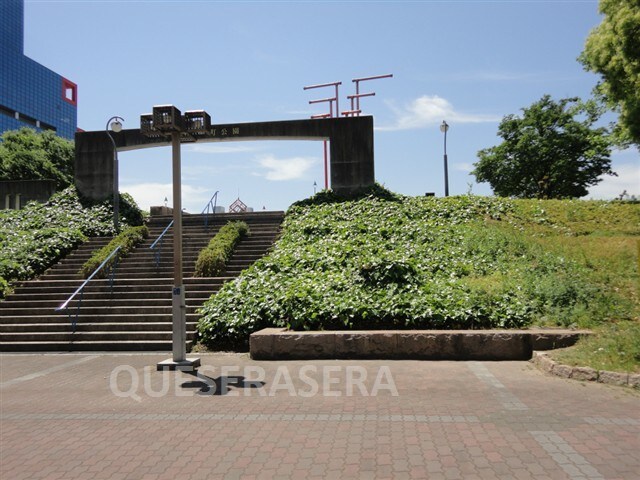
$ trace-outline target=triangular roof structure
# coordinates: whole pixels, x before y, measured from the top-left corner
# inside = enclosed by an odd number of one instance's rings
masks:
[[[229,207],[229,213],[242,213],[246,212],[248,208],[246,204],[240,200],[239,196]]]

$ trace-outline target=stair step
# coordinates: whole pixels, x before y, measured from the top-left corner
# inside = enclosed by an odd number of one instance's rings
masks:
[[[172,303],[171,295],[167,295],[163,298],[157,299],[126,299],[114,298],[92,299],[83,298],[81,305],[81,311],[88,314],[92,308],[111,308],[115,306],[118,308],[137,308],[152,309],[158,307],[171,307]],[[33,315],[41,314],[46,315],[50,314],[58,308],[64,302],[52,300],[51,301],[9,302],[0,309],[0,316],[18,316],[22,314]],[[69,304],[68,308],[72,310],[77,308],[78,302],[74,298]],[[189,299],[185,301],[188,308],[196,305],[197,301],[193,299]],[[165,313],[163,312],[153,312],[149,309],[147,313]]]
[[[172,305],[169,298],[169,301],[153,305],[144,305],[126,306],[114,301],[110,303],[106,302],[101,305],[87,305],[83,302],[80,308],[81,315],[120,315],[124,316],[131,315],[145,315],[162,314],[171,315],[172,311]],[[0,311],[0,319],[7,317],[19,317],[23,315],[36,316],[47,316],[56,314],[55,308],[40,307],[42,308],[32,307],[30,308],[2,308]],[[195,310],[196,306],[192,303],[191,305],[187,305],[187,313],[192,313],[191,310]],[[73,313],[77,305],[75,301],[69,306],[69,310]],[[65,313],[61,311],[57,315],[64,315]]]
[[[125,278],[120,278],[118,283],[133,286],[138,285],[147,286],[160,286],[173,284],[173,277],[169,276],[163,277],[159,276],[155,276],[147,279]],[[78,283],[78,281],[73,279],[67,280],[50,280],[35,280],[24,282],[21,285],[29,285],[30,288],[36,286],[39,288],[44,287],[63,287],[68,289],[74,286],[79,287],[82,282]],[[196,284],[201,283],[212,284],[221,283],[235,278],[231,276],[221,276],[219,277],[185,278],[185,284]],[[87,288],[91,288],[100,287],[109,288],[109,279],[93,279]],[[118,284],[114,284],[114,288],[118,286]]]
[[[107,342],[101,341],[72,341],[54,342],[43,340],[45,341],[33,341],[9,343],[4,343],[0,344],[0,351],[5,352],[104,352],[122,351],[124,352],[133,351],[147,351],[170,352],[172,349],[172,341],[140,341],[142,340],[112,341]],[[187,340],[187,351],[193,346],[193,340]]]
[[[40,302],[44,305],[53,304],[57,305],[69,296],[66,291],[58,294],[52,293],[27,293],[18,295],[14,294],[7,299],[0,303],[0,314],[3,307],[20,306],[37,306]],[[171,297],[171,292],[169,288],[167,291],[143,292],[132,292],[127,289],[118,293],[116,298],[123,301],[127,301],[152,300],[157,299],[164,300]],[[85,292],[83,296],[83,302],[92,301],[110,301],[115,297],[109,292]],[[185,290],[185,295],[188,301],[191,299],[195,301],[209,298],[210,294],[200,291]],[[216,289],[211,292],[215,293]]]
[[[88,332],[76,331],[75,333],[67,332],[25,333],[0,333],[0,342],[44,341],[45,340],[54,342],[67,341],[124,341],[128,340],[132,341],[137,340],[141,341],[152,340],[171,341],[172,337],[171,328],[166,331],[144,331],[134,332],[130,331]]]
[[[78,322],[76,325],[76,332],[129,332],[133,331],[148,332],[160,332],[164,333],[172,330],[172,323],[170,320],[165,322],[140,322],[136,323],[118,322],[90,323]],[[0,332],[5,333],[12,333],[33,332],[36,326],[39,333],[70,333],[72,327],[70,322],[65,323],[33,324],[14,324],[0,325]],[[187,322],[186,326],[188,332],[195,332],[197,323],[195,322]]]
[[[159,271],[172,272],[174,267],[172,262],[162,262],[156,266],[153,261],[139,264],[121,263],[116,270],[116,274],[121,275],[128,272],[136,274],[144,273],[154,277]],[[71,268],[61,268],[51,272],[47,279],[55,279],[52,277],[65,276],[69,276],[74,278],[78,277],[82,278],[77,269]],[[226,265],[248,266],[262,257],[256,256],[255,258],[247,259],[231,259]],[[183,272],[186,274],[194,271],[196,261],[191,262],[183,263]]]
[[[129,323],[125,322],[97,323],[89,323],[77,322],[76,329],[77,332],[114,332],[123,331],[130,332],[137,331],[141,332],[148,331],[161,331],[163,332],[172,330],[172,321],[165,322],[147,322]],[[0,324],[0,335],[3,333],[25,333],[37,331],[39,333],[70,333],[72,328],[70,321],[65,323],[31,324]],[[188,322],[186,325],[188,331],[194,332],[196,328],[196,322]]]
[[[131,280],[136,279],[148,279],[159,275],[162,277],[170,277],[173,273],[173,269],[166,269],[157,271],[153,268],[148,270],[129,270],[120,272],[116,271],[115,280],[117,282],[123,279]],[[78,287],[84,280],[84,278],[75,274],[53,274],[46,278],[49,280],[74,280],[78,283]],[[238,273],[242,270],[250,266],[250,264],[246,264],[242,265],[229,265],[225,271],[230,276]],[[188,278],[198,278],[193,276],[193,270],[189,270],[183,271],[183,277],[185,280],[185,284]]]
[[[150,322],[155,323],[171,322],[172,317],[171,314],[148,314],[126,315],[128,316],[110,314],[100,315],[92,315],[82,314],[75,320],[79,323],[145,323]],[[26,315],[18,317],[10,317],[0,316],[0,325],[31,324],[42,324],[71,323],[75,317],[72,312],[71,316],[65,313],[61,312],[57,314],[53,314],[45,316],[39,315]],[[187,323],[194,323],[199,321],[200,315],[196,313],[186,313],[186,317]]]

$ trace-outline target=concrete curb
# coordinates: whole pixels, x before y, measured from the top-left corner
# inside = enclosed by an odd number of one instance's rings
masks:
[[[591,334],[587,331],[548,329],[514,330],[409,330],[331,331],[291,331],[284,328],[268,328],[254,333],[250,337],[250,350],[251,358],[257,360],[290,360],[335,359],[411,359],[434,360],[527,360],[531,359],[533,351],[546,350],[571,346],[582,336]]]
[[[575,367],[558,363],[549,357],[547,353],[534,350],[531,362],[543,371],[562,378],[572,379],[582,381],[592,381],[605,384],[640,388],[640,374],[635,374],[597,370],[587,367]]]

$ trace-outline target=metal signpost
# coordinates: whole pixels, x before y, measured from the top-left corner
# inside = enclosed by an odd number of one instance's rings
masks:
[[[370,96],[374,96],[375,93],[360,94],[360,82],[368,81],[387,78],[392,78],[394,74],[387,74],[383,75],[379,75],[367,77],[357,78],[352,80],[355,84],[356,94],[349,97],[351,100],[351,110],[356,116],[360,116],[361,111],[360,104],[360,98]]]
[[[444,119],[440,126],[440,130],[444,133],[444,173],[445,193],[445,197],[449,197],[448,167],[448,162],[446,146],[447,144],[447,133],[449,126]]]
[[[335,96],[333,97],[309,101],[310,104],[329,102],[329,113],[315,115],[311,116],[312,119],[325,118],[333,118],[333,101],[336,105],[336,116],[339,116],[339,87],[343,82],[331,82],[327,83],[308,86],[303,87],[303,90],[313,89],[333,86],[335,89]],[[324,189],[329,190],[328,163],[328,147],[326,139],[323,143],[324,149]]]
[[[352,79],[356,86],[356,94],[347,96],[350,101],[351,109],[341,112],[339,108],[339,87],[343,82],[332,82],[307,86],[303,87],[303,90],[313,89],[327,87],[335,87],[335,96],[326,98],[309,101],[309,104],[324,103],[329,103],[329,113],[318,114],[310,116],[312,119],[333,118],[334,116],[333,104],[335,101],[335,116],[339,118],[341,114],[346,117],[351,116],[360,116],[361,111],[360,106],[360,98],[364,97],[375,96],[375,92],[361,94],[359,90],[360,82],[393,77],[393,74],[381,75]],[[327,142],[325,139],[324,144],[324,163],[325,189],[329,190],[328,163],[328,149]]]
[[[123,118],[116,116],[112,116],[107,122],[105,129],[113,147],[113,156],[114,160],[113,165],[113,218],[114,228],[117,234],[119,230],[119,177],[118,154],[115,142],[110,132],[110,130],[118,134],[122,129],[122,122],[124,122]]]

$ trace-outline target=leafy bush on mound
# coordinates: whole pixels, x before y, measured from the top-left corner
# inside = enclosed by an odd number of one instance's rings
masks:
[[[340,203],[370,198],[376,198],[380,200],[397,201],[402,201],[402,197],[390,191],[376,182],[374,185],[362,188],[346,193],[339,193],[332,190],[323,190],[311,197],[293,203],[291,207],[301,207],[317,205],[323,205],[335,203]]]
[[[119,220],[122,225],[137,226],[143,225],[145,217],[146,212],[144,212],[140,209],[132,196],[127,193],[119,193],[119,213],[120,217]]]
[[[43,272],[75,248],[88,237],[114,235],[112,211],[110,202],[93,203],[80,199],[74,186],[54,194],[46,204],[30,202],[21,210],[0,210],[0,299],[10,292],[10,283],[31,279]],[[132,213],[139,210],[134,201],[123,194],[121,201],[121,209],[131,212],[130,217],[137,217]],[[123,222],[131,221],[126,217]]]
[[[59,259],[68,253],[89,236],[101,236],[113,234],[112,216],[109,207],[105,204],[95,205],[87,208],[83,206],[74,188],[70,187],[52,196],[46,204],[30,202],[21,210],[5,210],[0,213],[0,275],[7,283],[31,279],[42,273]]]
[[[238,221],[231,222],[220,228],[219,232],[214,236],[206,247],[200,252],[196,261],[194,277],[210,277],[219,275],[224,272],[226,263],[229,261],[238,242],[244,237],[250,234],[248,226],[245,222]]]
[[[138,245],[144,241],[149,235],[149,229],[145,226],[138,226],[134,227],[127,227],[124,229],[105,246],[95,251],[89,259],[81,267],[80,272],[85,278],[89,277],[111,254],[115,250],[120,246],[120,249],[105,265],[97,274],[95,278],[105,278],[111,266],[121,259],[125,257]]]
[[[551,325],[592,325],[614,318],[629,318],[638,313],[637,305],[622,300],[602,282],[594,281],[591,266],[579,255],[569,255],[546,243],[547,237],[570,235],[571,221],[564,222],[562,229],[556,228],[553,215],[544,217],[547,224],[539,224],[530,211],[532,201],[469,196],[442,198],[409,198],[385,193],[382,199],[373,195],[353,201],[310,201],[292,206],[286,216],[281,237],[270,255],[257,262],[234,282],[228,283],[202,307],[198,328],[202,342],[211,345],[236,345],[246,343],[250,333],[262,328],[276,326],[308,330],[394,328],[399,329],[514,328],[536,323]],[[584,205],[607,202],[583,202],[576,207],[577,211]]]

